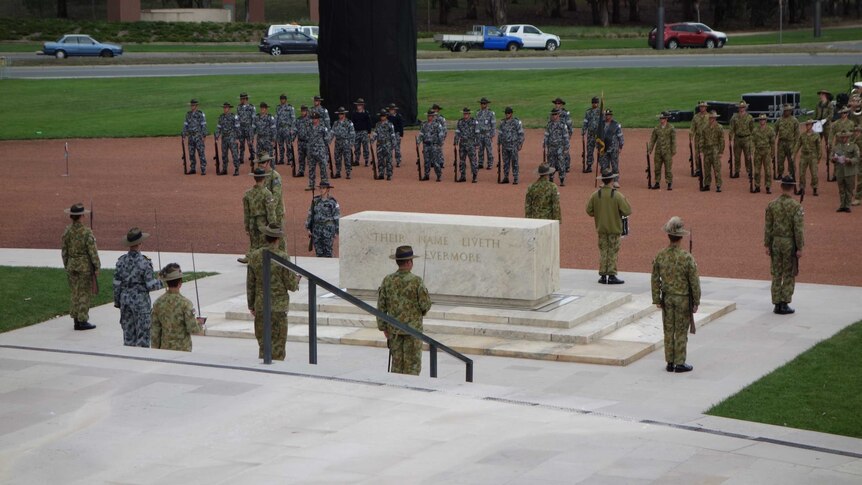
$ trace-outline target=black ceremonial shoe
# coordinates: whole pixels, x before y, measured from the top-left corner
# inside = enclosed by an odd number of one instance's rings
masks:
[[[76,321],[74,326],[74,330],[79,331],[88,330],[96,328],[96,325],[94,325],[88,322],[82,322]]]
[[[192,168],[194,169],[192,169],[185,174],[187,175],[192,175],[197,173],[196,169]]]
[[[813,196],[818,196],[818,190],[817,188],[813,188]]]
[[[666,371],[669,372],[673,372],[675,367],[673,363],[669,362],[668,362],[666,367]]]
[[[781,303],[779,304],[780,308],[780,314],[785,315],[792,314],[796,311],[792,308],[786,303]]]
[[[736,171],[729,177],[734,179],[736,178],[739,178],[740,176],[738,171]]]
[[[505,178],[500,182],[503,184],[509,184],[510,182],[507,176],[506,178]]]
[[[603,284],[608,284],[608,279],[607,275],[601,275],[599,281],[598,279],[598,283]]]
[[[719,186],[716,186],[716,192],[718,193],[722,192],[720,184]]]
[[[759,187],[755,187],[752,193],[759,193],[761,192],[761,188]]]
[[[660,188],[660,184],[657,182],[650,186],[649,189],[654,190],[658,190]]]
[[[668,183],[667,185],[667,189],[668,191],[672,191],[672,183]]]
[[[682,364],[680,365],[675,365],[674,368],[674,372],[679,373],[689,372],[693,370],[693,366],[689,364]]]
[[[607,279],[607,284],[611,285],[614,284],[624,284],[624,280],[622,280],[616,277],[616,275],[609,275]]]
[[[774,307],[773,313],[778,314],[782,314],[781,311],[781,305],[779,304],[775,304]]]
[[[765,192],[766,190],[766,194],[771,194],[772,192],[770,187],[766,187]]]
[[[703,192],[710,191],[710,186],[708,185],[701,187],[700,190],[701,191]]]

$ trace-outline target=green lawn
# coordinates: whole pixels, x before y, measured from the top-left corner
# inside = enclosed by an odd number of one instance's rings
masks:
[[[691,109],[697,100],[707,97],[714,100],[737,101],[742,93],[761,90],[793,90],[802,92],[803,106],[812,108],[817,90],[826,88],[836,92],[844,89],[846,68],[841,66],[792,66],[781,68],[702,68],[596,69],[529,71],[425,72],[419,74],[419,112],[436,101],[444,107],[443,114],[452,121],[462,106],[476,107],[479,97],[488,97],[499,114],[509,104],[528,127],[544,126],[551,100],[558,96],[566,98],[577,122],[589,98],[604,91],[607,106],[615,109],[619,120],[627,127],[649,127],[655,124],[655,115],[665,109]],[[287,90],[291,104],[308,103],[318,91],[318,75],[278,75],[99,79],[26,80],[2,80],[5,102],[0,105],[0,119],[14,119],[15,123],[0,124],[0,139],[159,136],[179,134],[189,98],[198,98],[209,119],[211,131],[225,100],[236,103],[239,92],[248,91],[254,104],[264,101],[275,104],[280,93]]]
[[[14,267],[0,266],[0,281],[4,281],[0,289],[0,333],[31,325],[62,315],[68,314],[69,302],[69,290],[65,270],[56,268]],[[99,274],[100,293],[93,298],[93,307],[112,302],[112,281],[114,270],[104,269]],[[191,281],[198,275],[202,277],[213,275],[217,273],[190,273],[184,274],[184,281]]]
[[[862,364],[862,322],[857,322],[829,339],[822,342],[782,367],[757,381],[708,411],[713,415],[848,436],[862,438]]]

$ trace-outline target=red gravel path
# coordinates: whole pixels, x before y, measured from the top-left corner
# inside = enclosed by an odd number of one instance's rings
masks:
[[[64,176],[63,140],[1,142],[3,173],[0,183],[0,247],[55,248],[68,220],[61,210],[78,201],[95,204],[95,232],[101,249],[122,249],[120,241],[134,224],[154,232],[154,209],[158,210],[160,246],[164,251],[188,251],[194,243],[195,251],[243,254],[248,243],[242,228],[241,195],[253,182],[244,164],[241,177],[215,176],[212,162],[207,176],[182,176],[178,138],[70,140],[70,176]],[[622,191],[632,203],[631,235],[624,239],[618,265],[621,271],[649,272],[653,255],[667,242],[659,227],[672,215],[680,215],[693,230],[695,255],[703,275],[737,278],[769,279],[769,264],[762,245],[764,208],[775,195],[749,194],[747,179],[725,179],[722,193],[699,193],[697,179],[689,176],[687,140],[682,132],[674,172],[676,177],[673,192],[646,190],[644,150],[649,131],[629,129],[621,163]],[[523,154],[521,185],[496,185],[496,170],[481,172],[478,184],[456,184],[452,182],[451,139],[446,148],[447,166],[443,183],[417,181],[412,132],[404,138],[404,163],[391,182],[372,180],[370,169],[357,166],[352,180],[334,180],[334,192],[345,214],[368,210],[408,211],[522,217],[524,196],[541,158],[541,131],[529,130]],[[826,169],[821,165],[821,197],[806,196],[806,245],[799,281],[831,284],[862,285],[862,252],[858,249],[862,240],[861,209],[851,214],[836,213],[838,200],[836,184],[824,182]],[[593,176],[580,173],[580,142],[575,138],[573,170],[562,193],[561,263],[564,268],[596,269],[598,253],[592,220],[583,212],[594,183]],[[288,235],[298,234],[298,254],[308,255],[302,227],[311,194],[303,190],[307,180],[290,178],[289,167],[280,166],[286,184],[285,201]],[[207,139],[208,156],[213,156],[211,137]],[[155,252],[155,237],[146,249]],[[293,253],[294,243],[288,239],[288,251]]]

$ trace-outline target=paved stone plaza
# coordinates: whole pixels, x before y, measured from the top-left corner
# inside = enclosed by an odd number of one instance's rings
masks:
[[[427,378],[427,352],[421,378],[385,374],[387,350],[371,347],[320,344],[318,366],[309,365],[307,343],[289,342],[287,361],[267,366],[257,361],[255,340],[195,336],[192,354],[123,347],[117,310],[108,304],[90,311],[97,330],[75,333],[67,316],[0,336],[0,484],[311,483],[527,483],[531,484],[608,483],[862,483],[862,440],[703,415],[708,408],[861,317],[862,288],[798,284],[793,317],[772,315],[768,281],[703,278],[704,299],[736,302],[735,310],[711,322],[690,339],[689,360],[696,368],[691,374],[667,374],[660,349],[625,367],[483,356],[475,358],[475,384],[464,383],[464,365],[441,353],[439,379]],[[231,255],[196,255],[197,269],[221,273],[200,282],[201,304],[206,308],[243,293],[245,269]],[[648,290],[647,274],[622,273],[627,283],[618,288],[597,288],[594,271],[560,270],[561,287],[640,294]],[[1,265],[60,266],[58,250],[0,250]],[[338,261],[299,257],[299,264],[332,281],[338,281]],[[162,253],[162,262],[176,261],[190,268],[190,255]],[[113,264],[120,252],[101,251],[106,267]],[[194,286],[187,284],[182,292],[194,300]]]

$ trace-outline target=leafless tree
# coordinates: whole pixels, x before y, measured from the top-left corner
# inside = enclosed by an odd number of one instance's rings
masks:
[[[509,0],[488,0],[488,6],[487,10],[488,14],[491,18],[494,25],[505,25],[507,22],[508,4]]]

